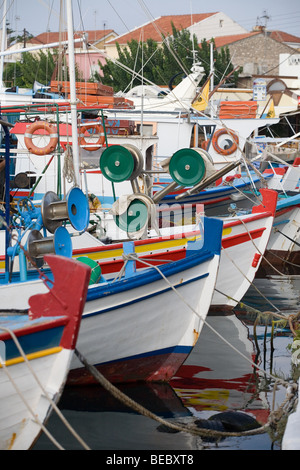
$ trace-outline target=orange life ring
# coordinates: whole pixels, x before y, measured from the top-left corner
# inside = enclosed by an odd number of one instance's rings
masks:
[[[44,121],[36,121],[26,129],[24,136],[24,141],[27,148],[31,153],[38,155],[46,155],[54,152],[58,142],[58,135],[55,127]],[[32,139],[34,132],[41,129],[49,134],[50,138],[50,142],[44,147],[39,147],[33,144]]]
[[[222,155],[230,155],[236,151],[238,147],[239,141],[239,139],[237,135],[234,131],[225,129],[220,129],[213,134],[212,143],[213,147],[217,153],[221,154]],[[233,141],[232,145],[228,148],[224,149],[220,147],[218,143],[218,139],[223,135],[227,135],[226,134],[231,136],[233,140]]]
[[[79,140],[79,145],[83,147],[86,150],[91,151],[95,151],[97,150],[105,144],[105,136],[103,126],[97,123],[92,123],[86,125],[81,128],[81,133],[80,131],[81,136]],[[95,129],[95,134],[99,134],[99,139],[95,142],[94,146],[90,146],[86,140],[85,139],[84,133],[90,129]]]

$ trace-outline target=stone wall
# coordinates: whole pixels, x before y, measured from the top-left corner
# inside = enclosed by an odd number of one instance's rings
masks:
[[[294,49],[267,36],[262,33],[251,37],[240,40],[228,45],[230,52],[232,62],[234,67],[238,65],[244,68],[241,76],[268,74],[277,75],[279,74],[279,63],[280,55],[285,53],[290,54],[296,53]]]

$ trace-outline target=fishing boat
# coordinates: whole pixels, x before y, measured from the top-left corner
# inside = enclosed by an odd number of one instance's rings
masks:
[[[191,351],[199,335],[209,307],[216,279],[219,262],[221,244],[222,222],[205,219],[204,226],[205,237],[200,248],[186,250],[187,256],[183,259],[161,267],[159,273],[153,267],[120,280],[109,283],[100,278],[102,282],[98,285],[94,283],[89,286],[85,317],[85,328],[79,333],[82,343],[80,350],[90,363],[99,367],[103,364],[111,364],[106,369],[108,377],[113,381],[154,380],[168,380]],[[71,1],[67,3],[70,68],[70,108],[72,135],[72,151],[74,155],[74,183],[76,188],[80,183],[78,149],[77,110],[76,102],[74,56],[73,43],[73,27],[71,19]],[[10,285],[4,284],[5,289],[11,288],[11,298],[15,303],[24,302],[25,308],[29,294],[43,288],[40,280],[19,278],[19,283],[16,275]],[[52,128],[48,126],[43,128],[51,144],[39,154],[41,163],[44,156],[49,157],[48,151],[53,152],[53,142],[58,143],[59,135],[52,135]],[[76,383],[91,381],[90,377],[84,378],[81,364],[75,363],[71,368],[71,374],[77,369]],[[37,259],[43,251],[43,240],[38,240],[33,233],[33,243],[37,251]],[[182,301],[182,308],[178,309],[178,298],[172,288],[177,288],[184,299],[189,299],[190,306]],[[32,142],[33,133],[28,132],[27,139]],[[7,169],[9,165],[9,156],[6,148]],[[64,237],[62,245],[68,244],[69,239]],[[19,296],[14,295],[16,288],[21,290]],[[133,266],[130,261],[127,266]]]
[[[160,266],[158,272],[155,266],[146,267],[143,271],[136,270],[136,260],[128,258],[125,268],[120,274],[120,280],[116,277],[105,279],[98,264],[93,267],[79,338],[78,347],[89,362],[102,370],[111,381],[167,381],[190,353],[199,336],[209,308],[214,290],[219,265],[223,222],[219,220],[204,217],[199,223],[200,234],[192,238],[185,248],[184,255],[177,261]],[[80,239],[80,233],[85,229],[89,214],[87,199],[79,188],[75,187],[68,194],[66,200],[61,201],[52,191],[45,194],[40,208],[35,207],[27,198],[18,204],[19,217],[15,213],[14,218],[21,221],[15,226],[18,230],[17,242],[8,248],[10,262],[5,263],[5,271],[1,277],[0,293],[3,308],[26,309],[29,296],[46,288],[29,264],[35,263],[45,271],[44,260],[45,251],[52,250],[71,257],[73,251],[71,241]],[[94,381],[76,359],[70,369],[69,380],[75,383]],[[79,237],[73,237],[62,224],[68,220]],[[26,251],[29,255],[29,263],[22,257],[23,250],[16,249],[20,242],[24,244]],[[130,256],[134,251],[134,243],[126,241],[124,248]],[[45,228],[53,233],[53,237],[42,237]],[[19,257],[19,269],[15,258]],[[81,257],[77,257],[79,261],[86,262]],[[180,300],[175,292],[179,291]]]
[[[54,255],[48,255],[46,258],[54,277],[54,286],[45,293],[32,296],[28,299],[29,309],[28,313],[16,311],[10,307],[5,310],[1,304],[0,323],[0,446],[1,450],[27,450],[32,446],[42,431],[55,405],[61,396],[68,374],[77,339],[90,276],[90,268],[76,261]],[[17,290],[14,295],[20,295]]]
[[[278,199],[274,221],[269,241],[266,250],[265,257],[262,261],[261,269],[264,269],[265,272],[276,269],[283,270],[289,270],[293,268],[297,270],[300,264],[300,238],[299,234],[300,220],[300,194],[294,196],[282,197]]]
[[[105,280],[103,275],[94,272],[98,282],[93,278],[89,287],[78,342],[78,348],[91,364],[103,371],[107,378],[114,382],[143,381],[168,381],[192,350],[198,339],[210,305],[215,285],[219,264],[223,222],[205,217],[201,240],[191,241],[185,249],[185,256],[181,259],[159,267],[159,272],[151,266],[141,271],[135,271],[135,260],[128,260],[124,276],[119,279]],[[15,275],[14,282],[0,286],[0,291],[9,292],[10,308],[26,308],[30,294],[43,291],[44,287],[40,279],[32,277],[23,282],[18,282]],[[74,383],[88,383],[94,381],[76,358],[71,364],[70,372],[68,381]],[[129,254],[134,250],[129,246]],[[7,297],[2,302],[8,301]]]
[[[277,198],[277,192],[270,190],[261,190],[259,203],[249,213],[220,218],[224,224],[224,229],[222,240],[224,250],[212,304],[211,308],[231,309],[241,300],[253,279],[265,252],[272,228]],[[176,257],[171,260],[182,258],[185,254],[187,239],[186,232],[192,236],[197,236],[198,227],[190,225],[189,227],[178,223],[176,232],[176,216],[174,220],[164,218],[164,226],[149,233],[149,223],[153,223],[152,214],[156,214],[156,196],[152,199],[141,193],[135,192],[127,198],[117,200],[115,206],[115,213],[108,219],[103,211],[101,214],[101,228],[107,239],[115,241],[131,239],[142,240],[135,242],[135,247],[145,256],[156,257],[159,249],[158,258],[167,259],[173,255],[173,251],[168,248],[175,245],[177,250]],[[211,164],[197,152],[185,151],[173,156],[169,163],[170,172],[174,178],[176,184],[197,183],[201,184],[204,176],[210,171],[215,178],[215,171]],[[85,240],[78,237],[73,239],[77,241],[77,247],[73,251],[73,256],[87,255],[106,269],[103,274],[117,272],[116,267],[122,268],[122,248],[114,245],[100,246],[103,244],[94,238],[94,249],[91,245],[87,248]],[[132,154],[125,148],[126,153],[121,152],[122,148],[118,148],[116,153],[114,148],[108,149],[110,158],[105,170],[110,179],[117,179],[120,167],[114,164],[120,161],[121,172],[125,171],[131,177],[138,174],[133,163]],[[169,212],[178,212],[182,216],[181,205],[175,209],[171,208]],[[113,261],[108,267],[108,260]],[[45,200],[49,199],[46,192]],[[170,183],[169,188],[174,184]]]
[[[210,307],[210,313],[217,311],[227,312],[236,306],[245,294],[254,278],[263,260],[273,226],[274,217],[276,208],[277,192],[267,189],[261,189],[262,201],[260,205],[256,205],[249,214],[238,214],[219,218],[223,223],[221,259],[215,289]],[[152,265],[164,264],[168,261],[175,261],[185,256],[188,241],[201,236],[201,232],[195,224],[181,226],[175,226],[159,228],[159,237],[155,230],[150,230],[144,239],[134,240],[135,250],[141,260],[137,262],[137,269],[143,269],[142,261],[144,257]],[[122,243],[110,243],[101,245],[97,240],[87,248],[77,237],[73,252],[73,257],[87,257],[93,263],[98,263],[101,267],[102,273],[107,276],[113,276],[124,266]],[[106,231],[108,238],[117,234],[116,229],[112,232]],[[204,207],[199,205],[199,215]],[[125,233],[121,231],[121,238],[126,237]]]
[[[192,118],[178,113],[167,115],[162,112],[147,117],[147,124],[137,126],[136,121],[126,115],[119,117],[103,117],[103,108],[93,109],[82,108],[78,104],[77,109],[82,119],[78,127],[78,134],[80,166],[79,170],[81,187],[87,187],[88,192],[96,195],[103,206],[108,207],[120,196],[128,193],[131,189],[130,179],[122,178],[120,170],[117,184],[112,185],[105,175],[106,166],[98,165],[105,149],[122,147],[135,154],[140,161],[141,176],[153,187],[152,195],[171,182],[170,175],[162,171],[161,162],[179,152],[193,149],[202,155],[209,157],[217,171],[228,165],[232,165],[227,172],[236,175],[236,179],[232,178],[230,186],[220,175],[217,186],[209,188],[208,194],[204,191],[191,194],[186,193],[182,203],[207,203],[209,210],[213,203],[222,209],[233,201],[230,198],[231,194],[238,194],[244,205],[248,198],[242,197],[245,191],[259,189],[264,181],[273,178],[272,174],[260,175],[244,170],[243,176],[239,167],[244,164],[242,153],[247,138],[254,129],[263,124],[259,119],[231,119],[229,123],[216,123],[208,116],[198,119],[193,123]],[[11,149],[15,172],[11,175],[12,183],[17,174],[22,172],[29,174],[34,185],[34,192],[29,188],[18,189],[12,185],[11,191],[15,196],[29,194],[36,201],[41,200],[46,190],[56,190],[58,178],[63,180],[63,169],[70,161],[70,148],[73,149],[74,142],[70,114],[70,106],[57,105],[57,108],[44,106],[32,107],[29,113],[40,118],[38,122],[25,121],[29,110],[20,108],[14,109],[2,108],[3,117],[19,112],[21,117],[10,131],[11,135],[16,139],[16,148]],[[195,126],[199,135],[210,136],[212,144],[202,147],[192,136]],[[176,198],[182,191],[178,189],[171,192],[163,199],[163,203],[170,204],[177,202]],[[232,135],[239,135],[239,145],[237,146]],[[70,189],[73,183],[66,182],[66,190]],[[238,130],[225,130],[227,125]],[[168,138],[176,132],[176,139]],[[215,140],[219,153],[214,149]],[[154,129],[146,131],[146,125]],[[50,141],[56,145],[51,149]]]

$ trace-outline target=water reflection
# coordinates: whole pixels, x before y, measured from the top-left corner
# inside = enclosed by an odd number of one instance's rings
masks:
[[[70,424],[74,427],[86,444],[93,450],[122,450],[131,449],[138,450],[161,449],[198,449],[197,440],[191,435],[171,434],[162,432],[160,423],[140,414],[113,397],[110,392],[97,385],[82,387],[72,387],[66,388],[60,401],[60,408]],[[191,413],[169,384],[144,384],[132,384],[118,385],[119,389],[128,396],[160,418],[178,422],[192,417]],[[47,428],[65,449],[82,449],[82,447],[63,425],[56,415],[52,414],[49,420]],[[53,450],[55,447],[43,433],[35,445],[34,450],[45,449]]]
[[[254,316],[238,309],[235,313],[225,316],[210,316],[193,351],[169,384],[130,384],[119,386],[122,391],[137,402],[157,415],[170,421],[190,423],[198,419],[207,419],[214,414],[229,410],[243,411],[256,418],[260,424],[266,423],[271,410],[281,404],[285,397],[285,387],[279,387],[274,400],[273,391],[274,381],[269,374],[277,375],[287,380],[291,377],[291,354],[287,347],[293,340],[288,328],[278,327],[273,335],[271,322],[257,324],[254,329]],[[65,417],[92,449],[115,450],[161,450],[197,450],[203,448],[203,443],[200,438],[184,433],[171,433],[161,427],[159,423],[134,411],[99,386],[89,387],[70,387],[65,390],[60,403],[60,407]],[[300,276],[277,277],[273,276],[268,278],[256,279],[255,284],[266,296],[270,296],[277,308],[285,309],[286,313],[299,307]],[[280,442],[272,443],[271,437],[267,434],[242,438],[227,438],[217,443],[207,443],[204,448],[218,449],[242,449],[261,450],[280,449]],[[53,412],[48,423],[48,428],[65,449],[82,449],[81,445],[75,440],[61,423],[59,418]],[[255,289],[248,292],[244,301],[263,311],[266,307],[265,301],[261,300]],[[33,449],[54,449],[54,445],[42,434]],[[257,366],[261,367],[265,372],[261,371]]]
[[[275,311],[276,308],[281,311],[285,311],[288,313],[296,313],[300,308],[300,275],[291,274],[282,276],[278,274],[275,274],[264,277],[256,277],[253,282],[253,286],[249,288],[243,299],[246,304],[255,307],[262,311],[267,310],[271,310]]]
[[[195,416],[207,417],[218,411],[231,410],[244,410],[259,418],[261,423],[265,423],[269,413],[265,401],[265,396],[258,392],[259,375],[251,363],[257,359],[254,342],[249,335],[249,331],[245,324],[233,314],[229,316],[208,317],[208,324],[204,329],[199,342],[193,353],[179,370],[177,376],[170,382],[176,392],[182,399],[185,405],[192,411]],[[212,326],[215,331],[211,330],[208,325]],[[221,335],[216,336],[215,330]],[[231,344],[224,342],[222,337]]]

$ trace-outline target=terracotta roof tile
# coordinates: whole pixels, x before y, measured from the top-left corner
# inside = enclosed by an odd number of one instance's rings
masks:
[[[172,22],[177,30],[187,29],[191,24],[191,15],[171,15],[167,16],[162,16],[156,19],[152,22],[147,23],[108,42],[108,44],[113,44],[117,42],[120,44],[127,44],[127,42],[134,39],[138,41],[141,39],[141,32],[143,35],[143,40],[145,41],[150,38],[158,42],[162,42],[162,38],[161,33],[166,36],[169,34],[172,34]],[[202,14],[192,14],[193,24],[204,20],[209,17],[214,15],[217,13],[206,13]]]
[[[300,43],[300,37],[295,36],[288,33],[276,30],[273,30],[268,36],[280,42],[289,42]]]
[[[215,44],[216,44],[216,48],[223,47],[229,44],[254,36],[258,34],[261,34],[261,32],[252,32],[248,33],[233,35],[222,36],[214,38]]]
[[[59,32],[46,32],[41,34],[27,41],[32,44],[47,44],[57,42],[59,42],[60,38]],[[110,29],[108,30],[92,30],[84,32],[88,34],[88,39],[91,43],[102,39],[106,36],[114,31]],[[63,41],[67,40],[67,33],[65,30],[61,35],[61,40]],[[75,39],[79,38],[83,33],[83,32],[79,31],[74,34]]]

